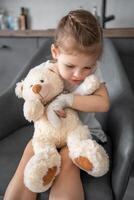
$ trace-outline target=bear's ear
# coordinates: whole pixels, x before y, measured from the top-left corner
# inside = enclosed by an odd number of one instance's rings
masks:
[[[23,90],[23,81],[19,82],[16,84],[15,93],[18,97],[19,98],[23,98],[22,92]]]

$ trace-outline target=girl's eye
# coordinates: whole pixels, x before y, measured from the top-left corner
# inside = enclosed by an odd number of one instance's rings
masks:
[[[90,67],[85,67],[85,69],[90,70],[92,68]]]
[[[33,85],[30,85],[30,87],[33,87]]]
[[[40,80],[41,83],[45,82],[43,81],[45,80]]]
[[[66,67],[71,69],[75,67],[71,65],[66,65]]]

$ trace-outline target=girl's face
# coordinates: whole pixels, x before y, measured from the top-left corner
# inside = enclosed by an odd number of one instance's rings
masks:
[[[97,60],[96,56],[75,52],[71,54],[67,53],[63,51],[59,51],[61,50],[53,45],[51,49],[53,58],[57,60],[57,66],[59,73],[63,79],[70,83],[71,85],[75,85],[79,84],[90,74],[92,74],[95,69]]]

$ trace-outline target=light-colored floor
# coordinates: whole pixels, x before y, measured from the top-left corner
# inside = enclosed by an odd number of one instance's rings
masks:
[[[123,200],[134,200],[134,177],[131,177],[129,181],[129,183],[126,191],[125,196]]]

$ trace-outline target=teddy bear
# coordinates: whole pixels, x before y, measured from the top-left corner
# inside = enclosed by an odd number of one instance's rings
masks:
[[[23,110],[25,118],[30,122],[34,122],[34,133],[32,138],[32,142],[34,154],[27,164],[24,171],[24,183],[27,188],[32,191],[37,193],[44,192],[49,189],[52,185],[55,178],[60,172],[61,162],[61,158],[58,149],[66,145],[67,145],[69,151],[69,155],[75,165],[86,172],[90,175],[96,177],[102,176],[108,172],[109,166],[109,158],[106,152],[103,147],[94,140],[92,138],[89,128],[82,123],[79,118],[78,113],[74,110],[70,108],[65,108],[66,117],[60,119],[60,126],[55,127],[48,119],[47,113],[47,109],[49,105],[53,102],[58,95],[63,95],[64,86],[64,82],[56,70],[54,70],[53,64],[49,64],[45,62],[31,69],[27,75],[22,81],[17,83],[15,90],[16,95],[20,98],[23,98],[24,100]],[[81,84],[75,92],[78,94],[84,95],[88,90],[88,93],[93,93],[99,86],[99,81],[94,75],[90,75]],[[52,116],[51,115],[55,114],[50,112],[50,118],[55,119],[56,115]]]

